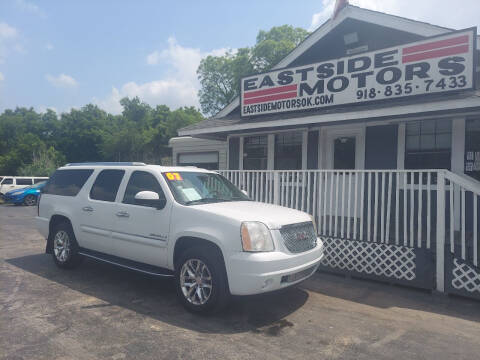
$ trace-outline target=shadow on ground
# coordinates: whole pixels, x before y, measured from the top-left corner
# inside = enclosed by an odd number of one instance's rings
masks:
[[[378,281],[355,278],[351,278],[339,275],[322,272],[311,278],[302,284],[303,289],[322,294],[326,296],[384,309],[395,308],[399,308],[408,309],[454,317],[472,321],[480,321],[480,302],[476,300],[430,291],[399,285],[394,285]]]
[[[86,258],[79,268],[72,270],[60,270],[54,264],[49,254],[36,254],[4,260],[11,265],[97,299],[95,303],[81,306],[84,311],[115,306],[122,307],[133,311],[176,326],[205,333],[222,333],[227,334],[251,331],[273,336],[278,335],[283,328],[292,326],[285,318],[303,306],[309,297],[308,292],[296,287],[290,288],[280,292],[254,296],[234,298],[228,308],[221,313],[206,317],[190,314],[177,302],[173,280],[156,278],[95,261]],[[40,296],[50,298],[53,302],[58,301],[57,294],[50,289],[45,289]]]

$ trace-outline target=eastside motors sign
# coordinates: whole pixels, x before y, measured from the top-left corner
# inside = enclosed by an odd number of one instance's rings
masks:
[[[472,89],[474,85],[474,62],[476,46],[476,28],[455,32],[409,44],[325,62],[277,70],[265,73],[242,78],[241,83],[241,116],[252,116],[275,113],[322,108],[336,105],[362,103],[373,101]]]

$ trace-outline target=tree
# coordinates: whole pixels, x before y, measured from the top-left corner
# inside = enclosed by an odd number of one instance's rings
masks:
[[[223,56],[208,56],[201,60],[197,73],[200,81],[201,87],[198,95],[202,110],[206,114],[214,115],[237,96],[239,81],[241,77],[254,71],[250,58],[250,49],[246,48],[241,48],[234,54],[230,52]]]
[[[274,27],[268,31],[261,30],[257,35],[256,44],[252,50],[252,64],[257,72],[262,72],[270,69],[279,62],[290,52],[302,42],[309,34],[307,31],[301,28],[295,28],[290,25],[284,25],[282,26]]]
[[[228,52],[223,56],[208,56],[201,60],[197,73],[201,86],[198,94],[202,112],[207,115],[214,115],[233,100],[239,93],[241,77],[268,70],[274,66],[308,36],[308,32],[301,28],[295,28],[290,25],[277,26],[267,31],[262,30],[258,33],[255,46],[251,48],[241,48],[236,53]]]
[[[60,166],[65,164],[65,156],[57,151],[52,147],[46,149],[44,148],[37,152],[33,153],[32,163],[21,166],[18,171],[18,174],[22,176],[43,176],[47,177],[51,176],[56,169]]]
[[[33,108],[18,108],[14,110],[7,109],[0,116],[0,175],[13,175],[22,174],[38,176],[48,175],[57,167],[67,162],[106,161],[141,161],[153,163],[168,162],[172,150],[167,145],[170,138],[177,135],[178,128],[203,120],[201,113],[193,107],[182,107],[172,111],[167,105],[159,105],[154,108],[137,98],[120,100],[124,110],[121,115],[112,115],[89,103],[80,109],[74,109],[58,117],[56,113],[50,110],[42,114],[35,112]]]

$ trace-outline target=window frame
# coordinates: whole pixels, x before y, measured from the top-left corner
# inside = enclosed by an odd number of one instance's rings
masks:
[[[95,171],[95,169],[91,168],[87,168],[77,169],[74,168],[70,169],[60,169],[56,171],[55,172],[49,179],[43,189],[42,194],[47,195],[59,196],[74,197],[78,196],[78,195],[84,188],[87,183],[88,183]],[[80,171],[84,171],[87,176],[86,176],[85,180],[81,186],[79,187],[77,192],[73,195],[65,194],[53,193],[49,192],[49,188],[53,182],[50,181],[55,180],[55,175],[60,172],[78,172]]]
[[[14,178],[10,177],[4,177],[1,183],[1,185],[14,185]],[[11,183],[6,183],[5,181],[7,180],[11,180]]]
[[[120,187],[123,190],[119,194],[118,203],[124,206],[134,206],[142,208],[150,208],[155,210],[159,210],[152,206],[141,205],[133,203],[128,203],[124,202],[127,191],[130,181],[132,177],[135,173],[147,173],[153,177],[158,183],[163,194],[163,197],[166,201],[167,206],[169,201],[169,197],[165,188],[166,186],[168,190],[168,186],[162,184],[163,180],[162,176],[158,176],[153,172],[145,170],[133,170],[129,173],[127,173],[127,176],[124,176],[122,184]],[[150,191],[148,190],[142,190],[145,191]],[[160,200],[162,197],[159,196]]]
[[[418,120],[406,123],[405,128],[405,138],[404,161],[404,169],[409,170],[430,169],[445,168],[444,166],[440,166],[436,164],[432,166],[424,166],[416,167],[411,165],[413,161],[411,158],[414,157],[419,158],[427,156],[444,156],[449,155],[449,165],[446,169],[451,170],[452,166],[453,131],[453,121],[450,119],[430,119],[428,120]],[[445,135],[450,134],[450,148],[437,148],[437,138],[442,135]],[[422,136],[434,136],[434,143],[433,148],[422,149]],[[408,137],[418,137],[418,149],[409,150],[408,143]],[[450,126],[448,131],[438,131],[438,124],[442,121],[449,121]],[[413,134],[409,133],[409,125],[411,126],[418,123],[418,133]],[[423,127],[425,124],[432,125],[432,122],[434,127],[433,132],[429,131],[423,132]]]
[[[101,169],[97,174],[92,184],[88,193],[88,199],[92,201],[98,201],[108,203],[113,203],[117,202],[118,197],[124,177],[125,177],[126,171],[123,169]],[[93,198],[92,196],[92,192],[99,177],[106,172],[121,172],[123,173],[117,187],[114,199],[112,201],[100,199]]]
[[[16,185],[25,186],[31,186],[35,183],[33,183],[33,178],[16,178]],[[19,181],[21,182],[28,181],[29,179],[29,183],[27,184],[23,183],[19,183]]]
[[[274,151],[274,159],[273,161],[275,170],[303,170],[303,149],[304,143],[303,145],[304,138],[303,131],[298,131],[294,131],[286,133],[285,132],[279,133],[274,134],[274,145],[273,143]],[[283,168],[279,168],[278,165],[277,159],[279,159],[279,153],[277,146],[277,138],[280,136],[290,135],[293,133],[300,138],[300,142],[296,144],[292,143],[286,145],[293,146],[298,146],[299,148],[298,155],[299,153],[299,158],[300,162],[299,165],[300,166],[295,169],[291,167],[285,169]],[[285,143],[281,144],[285,146]]]
[[[268,134],[252,134],[254,135],[244,136],[243,139],[243,145],[242,164],[243,170],[268,170],[268,151],[269,145],[268,138]],[[247,159],[247,155],[246,148],[249,146],[261,148],[263,144],[265,152],[264,156],[260,156],[250,157],[250,159],[255,160],[265,161],[265,166],[260,168],[245,168],[245,160]],[[261,138],[266,140],[264,144],[259,141],[258,140],[258,144],[247,144],[248,139],[259,139]]]

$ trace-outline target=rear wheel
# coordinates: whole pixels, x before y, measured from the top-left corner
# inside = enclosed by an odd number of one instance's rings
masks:
[[[27,206],[34,206],[36,204],[37,200],[35,196],[33,195],[27,195],[24,200],[24,204]]]
[[[78,252],[78,245],[70,224],[64,222],[57,225],[54,229],[52,238],[53,258],[55,263],[58,267],[68,269],[76,267],[82,260],[82,256]]]
[[[198,247],[186,249],[180,257],[175,273],[177,294],[182,304],[190,311],[197,313],[207,313],[220,310],[227,304],[229,295],[225,267],[218,251],[212,251]]]

